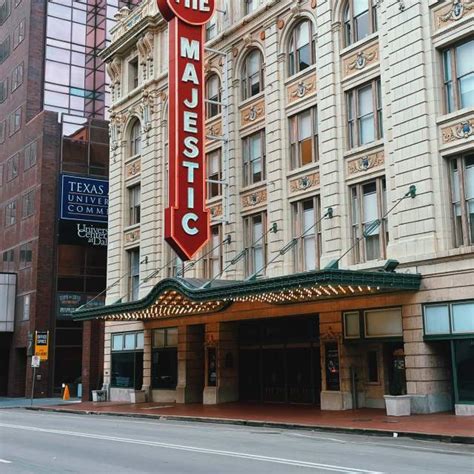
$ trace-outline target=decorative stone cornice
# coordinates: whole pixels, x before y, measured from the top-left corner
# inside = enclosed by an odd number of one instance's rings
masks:
[[[290,192],[293,193],[304,191],[315,187],[319,187],[320,183],[320,172],[315,172],[313,173],[304,175],[291,180],[289,184]]]
[[[263,97],[261,99],[246,106],[240,111],[241,117],[241,126],[246,127],[251,125],[265,118],[265,101]]]
[[[313,74],[307,77],[302,78],[292,83],[287,86],[287,98],[289,104],[295,102],[308,96],[316,93],[316,74]]]
[[[474,136],[474,117],[472,118],[468,118],[456,124],[452,125],[442,128],[442,140],[443,144],[447,144],[456,141],[468,138]]]
[[[448,25],[452,23],[456,22],[469,15],[474,14],[474,0],[449,0],[448,5],[444,5],[438,9],[434,10],[435,24],[436,29],[439,29]]]
[[[378,42],[375,42],[356,52],[344,58],[343,59],[343,64],[344,76],[345,78],[356,74],[360,71],[364,70],[368,66],[370,66],[379,62],[379,51]]]
[[[362,173],[366,172],[374,168],[377,168],[383,166],[385,162],[384,151],[380,151],[352,159],[347,161],[347,173],[349,177],[355,174]]]
[[[267,189],[255,190],[257,191],[250,192],[241,196],[241,204],[243,209],[246,209],[256,207],[260,205],[264,205],[267,200]]]

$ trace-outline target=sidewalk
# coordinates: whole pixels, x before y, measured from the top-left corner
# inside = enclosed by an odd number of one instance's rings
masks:
[[[27,398],[16,398],[0,397],[0,409],[7,408],[16,408],[31,407],[31,399]],[[33,400],[33,406],[50,406],[67,405],[76,404],[80,403],[80,399],[71,399],[68,401],[64,401],[60,398],[37,398]]]
[[[176,420],[239,424],[258,426],[269,426],[292,429],[312,429],[367,434],[373,434],[393,436],[405,436],[454,442],[474,444],[474,417],[463,417],[448,413],[441,413],[425,415],[413,415],[409,417],[387,417],[384,410],[374,409],[365,409],[342,411],[324,411],[308,406],[284,405],[268,405],[237,403],[230,403],[218,405],[209,405],[193,404],[185,405],[150,403],[132,404],[124,402],[84,402],[70,406],[33,407],[33,409],[83,414],[109,415]]]

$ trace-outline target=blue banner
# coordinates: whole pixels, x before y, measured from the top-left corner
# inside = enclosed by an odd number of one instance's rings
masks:
[[[94,179],[77,176],[61,175],[60,219],[67,220],[89,222],[98,222],[107,223],[108,217],[108,197],[109,185],[107,180]]]

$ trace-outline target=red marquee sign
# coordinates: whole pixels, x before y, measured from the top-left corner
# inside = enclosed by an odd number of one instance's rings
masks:
[[[214,14],[215,0],[157,0],[159,11],[169,23],[169,105],[169,206],[165,211],[165,239],[183,260],[189,260],[205,245],[209,238],[209,212],[206,208],[205,161],[204,70],[203,66],[204,60],[205,25]]]

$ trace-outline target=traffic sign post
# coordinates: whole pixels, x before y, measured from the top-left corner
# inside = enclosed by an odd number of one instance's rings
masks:
[[[182,260],[190,260],[209,240],[210,213],[206,207],[205,134],[204,58],[205,25],[213,16],[215,9],[215,0],[157,0],[159,10],[169,23],[169,102],[168,106],[169,116],[169,206],[165,211],[165,239]]]
[[[32,378],[31,401],[31,407],[33,404],[34,395],[34,391],[36,376],[36,369],[40,367],[41,358],[37,355],[33,355],[35,356],[32,356],[31,365],[32,369],[33,367]]]

